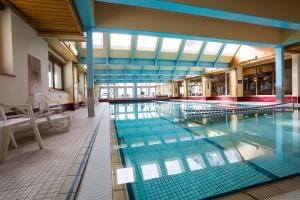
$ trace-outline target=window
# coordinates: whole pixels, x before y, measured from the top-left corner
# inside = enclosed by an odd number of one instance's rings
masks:
[[[221,73],[219,74],[213,74],[208,76],[208,80],[209,80],[211,84],[211,88],[212,96],[216,96],[227,95],[228,93],[230,84],[229,83],[229,77],[228,79],[229,74],[227,73]],[[227,84],[226,82],[227,80]]]
[[[52,88],[53,88],[53,67],[52,62],[49,61],[48,64],[48,77],[49,87]]]
[[[113,33],[111,34],[110,35],[110,48],[116,50],[130,50],[131,45],[131,41],[132,37],[131,35],[123,34],[117,34]]]
[[[142,51],[154,51],[156,47],[158,38],[157,37],[147,36],[138,36],[137,49],[137,50]]]
[[[187,41],[184,48],[183,53],[197,54],[199,51],[203,43],[202,41],[188,40]]]
[[[63,90],[63,64],[58,61],[57,59],[52,56],[49,57],[48,68],[48,82],[49,88],[51,88],[59,90]]]
[[[240,45],[234,44],[226,44],[226,45],[222,53],[222,56],[230,56],[230,57],[234,56],[238,49]]]
[[[201,79],[190,80],[188,84],[188,88],[189,96],[202,96],[202,79],[200,78]]]
[[[275,67],[275,63],[270,63],[272,64],[266,64],[266,65],[248,68],[243,69],[243,88],[244,96],[255,95],[270,95],[274,94],[274,90],[275,90],[274,86],[275,78],[274,79],[275,71],[274,73]]]
[[[93,46],[94,48],[103,49],[103,33],[98,32],[94,32],[93,35]],[[81,46],[82,48],[86,48],[86,42],[81,42]]]
[[[164,38],[163,41],[161,51],[164,52],[170,52],[177,53],[181,43],[181,39],[169,38]]]
[[[222,45],[222,43],[214,42],[208,42],[204,51],[204,54],[209,55],[216,55],[219,51]]]

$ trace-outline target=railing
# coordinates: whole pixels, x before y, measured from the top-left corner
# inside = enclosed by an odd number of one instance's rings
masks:
[[[203,117],[216,116],[233,114],[248,113],[259,113],[264,112],[262,113],[269,112],[280,111],[284,111],[288,106],[289,104],[294,110],[294,103],[279,103],[281,104],[276,104],[260,106],[244,107],[231,108],[213,109],[208,110],[186,109],[180,110],[185,114],[185,118],[196,117]]]

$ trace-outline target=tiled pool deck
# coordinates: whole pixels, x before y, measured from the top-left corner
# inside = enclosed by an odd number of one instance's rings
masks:
[[[65,133],[46,132],[42,130],[42,135],[45,146],[45,150],[38,150],[37,144],[32,140],[21,143],[18,149],[10,149],[7,162],[0,164],[0,199],[69,199],[77,198],[86,200],[93,199],[101,199],[128,200],[127,190],[125,185],[116,185],[114,181],[116,169],[122,168],[118,150],[114,148],[117,143],[113,124],[110,124],[108,104],[102,103],[96,107],[97,116],[94,118],[87,118],[86,109],[81,109],[68,113],[73,115],[73,122],[70,131]],[[227,200],[239,200],[268,199],[272,200],[291,199],[300,199],[300,177],[294,177],[289,179],[256,188],[243,191],[218,199]]]
[[[80,109],[73,112],[69,112],[73,117],[73,122],[69,132],[61,133],[42,131],[41,132],[45,147],[43,150],[39,150],[33,138],[29,141],[23,142],[18,141],[20,146],[16,149],[10,149],[7,162],[0,164],[0,200],[27,199],[66,199],[67,196],[74,197],[74,193],[70,193],[70,187],[74,184],[74,180],[78,174],[78,170],[82,161],[85,162],[86,156],[90,149],[90,141],[103,109],[108,107],[108,104],[104,103],[96,106],[97,116],[94,118],[87,118],[87,109]]]

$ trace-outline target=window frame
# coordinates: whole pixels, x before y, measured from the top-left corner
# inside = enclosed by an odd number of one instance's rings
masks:
[[[51,89],[60,91],[64,91],[64,72],[63,67],[64,69],[64,64],[60,61],[55,56],[51,54],[49,54],[48,59],[48,64],[52,63],[51,64],[52,72],[51,71],[52,79],[52,85],[54,86],[50,87],[49,84],[48,82],[48,88]],[[61,84],[62,88],[57,88],[55,82],[55,63],[59,68],[60,66],[61,72]],[[49,68],[48,71],[49,73]]]

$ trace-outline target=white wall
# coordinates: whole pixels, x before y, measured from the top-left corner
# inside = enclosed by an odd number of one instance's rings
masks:
[[[13,12],[6,8],[6,12],[10,15],[4,19],[2,17],[0,25],[5,24],[6,26],[11,25],[12,49],[13,72],[16,77],[5,76],[0,74],[0,103],[11,105],[25,104],[29,98],[28,67],[28,54],[35,57],[41,61],[41,77],[42,93],[50,97],[51,100],[59,100],[61,104],[72,102],[72,98],[70,98],[70,94],[66,92],[62,91],[49,91],[48,84],[48,45],[46,41],[38,36],[36,32],[18,16]],[[9,56],[9,50],[1,53],[2,57],[6,57]],[[3,28],[1,26],[0,32]],[[71,74],[67,76],[73,76]]]
[[[41,61],[41,68],[42,90],[45,94],[48,90],[48,78],[47,74],[48,58],[48,44],[44,40],[37,36],[36,32],[14,13],[10,11],[11,17],[12,34],[13,60],[13,70],[16,77],[11,77],[0,75],[0,102],[6,104],[22,104],[26,103],[29,97],[28,78],[28,54],[32,55]],[[3,54],[6,56],[6,53]]]

